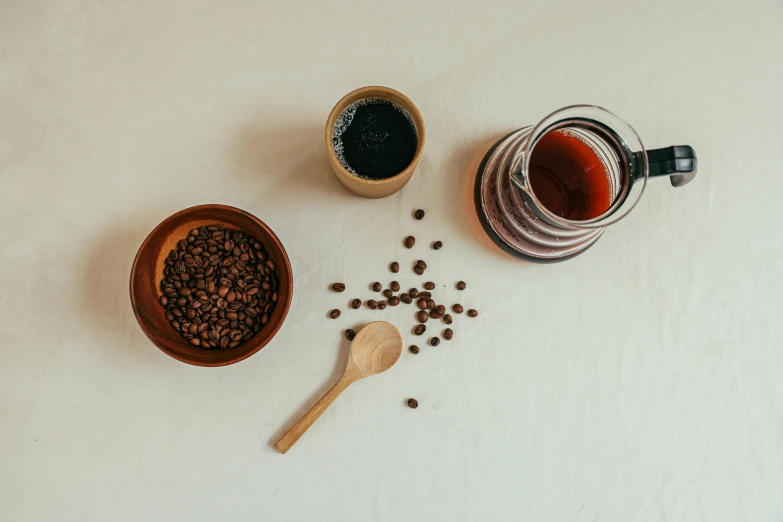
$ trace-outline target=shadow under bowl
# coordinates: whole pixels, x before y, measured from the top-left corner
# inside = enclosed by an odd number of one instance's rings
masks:
[[[209,367],[229,365],[240,361],[256,353],[272,340],[282,325],[289,310],[293,294],[293,277],[290,262],[282,243],[270,228],[258,218],[240,209],[222,205],[201,205],[183,210],[165,219],[149,234],[140,247],[133,264],[130,279],[130,298],[135,316],[141,328],[152,343],[165,353],[178,360],[190,364]],[[177,247],[178,240],[186,239],[190,231],[201,226],[219,226],[226,229],[240,231],[255,238],[263,245],[271,259],[275,262],[278,276],[278,301],[266,325],[250,339],[233,348],[204,348],[192,345],[166,320],[164,307],[159,302],[162,293],[160,285],[169,252]]]

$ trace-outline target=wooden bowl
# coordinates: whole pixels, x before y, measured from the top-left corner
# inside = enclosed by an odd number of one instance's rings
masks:
[[[141,328],[152,343],[165,353],[182,362],[200,366],[223,366],[238,362],[254,354],[270,342],[282,325],[290,308],[293,292],[293,279],[291,266],[286,252],[281,242],[271,229],[255,216],[234,207],[219,205],[202,205],[183,210],[167,218],[152,231],[141,245],[133,264],[130,280],[130,297],[135,316]],[[166,257],[180,239],[184,239],[194,227],[217,225],[228,229],[241,231],[255,238],[262,243],[271,259],[276,263],[279,278],[277,303],[268,322],[254,337],[234,348],[222,349],[206,349],[192,345],[175,330],[165,318],[165,309],[159,302],[162,292],[160,288]]]

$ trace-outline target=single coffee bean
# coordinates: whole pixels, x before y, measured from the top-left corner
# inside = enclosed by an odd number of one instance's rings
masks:
[[[433,310],[436,308],[436,304],[434,300],[432,299],[427,299],[427,307],[429,310]]]
[[[361,300],[357,298],[358,299],[353,299],[351,302],[351,308],[355,309],[359,309],[361,306],[362,302]]]
[[[456,284],[456,288],[459,290],[463,290],[466,288],[466,284],[464,281],[460,281]]]
[[[385,300],[381,300],[383,301],[378,302],[378,308],[379,310],[383,310],[387,307],[387,303]]]
[[[201,345],[201,341],[199,338],[195,337],[189,340],[190,343],[196,346],[200,346]]]
[[[383,291],[384,298],[385,297],[389,298],[393,295],[393,291],[391,289],[387,289]]]
[[[425,216],[425,211],[421,209],[417,209],[414,213],[414,215],[415,219],[420,220]]]
[[[419,347],[415,345],[411,345],[409,348],[410,352],[414,354],[418,354],[420,351]]]
[[[433,296],[432,295],[429,291],[422,291],[421,293],[420,291],[419,297],[423,299],[429,299]]]
[[[453,333],[452,329],[448,328],[446,328],[443,332],[443,337],[447,340],[451,340],[453,337]]]
[[[435,284],[432,282],[425,282],[423,286],[424,286],[424,288],[428,290],[432,290],[435,288]]]
[[[432,244],[432,248],[435,250],[438,250],[442,248],[442,246],[443,246],[441,241],[437,241]]]
[[[329,315],[331,319],[336,319],[340,317],[341,313],[339,309],[335,309],[331,311]],[[230,314],[227,314],[227,318],[228,316]]]
[[[417,313],[417,320],[421,323],[426,323],[428,320],[428,315],[426,311],[422,310],[418,312]]]
[[[437,305],[435,309],[435,310],[438,314],[442,315],[446,313],[446,309],[444,305]]]
[[[412,299],[410,295],[408,293],[404,293],[400,295],[400,300],[405,304],[410,304],[412,303]]]
[[[473,318],[477,317],[478,313],[475,309],[469,309],[467,315],[472,318]]]
[[[424,270],[420,267],[418,265],[414,265],[413,270],[417,275],[422,275],[424,274]]]
[[[450,325],[451,324],[453,323],[453,319],[451,315],[447,313],[448,314],[443,315],[443,319],[445,323]]]
[[[458,304],[454,304],[452,307],[452,309],[455,313],[460,314],[464,311],[464,309],[462,305]]]
[[[419,296],[419,292],[418,289],[414,288],[411,288],[408,293],[409,293],[410,297],[415,299],[416,298]]]
[[[416,262],[416,266],[417,266],[423,270],[425,270],[427,269],[427,265],[423,260],[419,260]]]
[[[407,236],[404,241],[404,246],[409,249],[413,247],[415,243],[415,237],[413,236]]]
[[[344,291],[346,287],[345,284],[341,283],[335,283],[332,285],[332,289],[337,292],[342,292]]]
[[[396,273],[400,272],[399,271],[399,263],[395,261],[391,263],[390,268],[391,272]]]
[[[440,344],[440,340],[438,337],[434,337],[430,339],[430,344],[433,346],[437,346]]]
[[[162,295],[159,300],[161,305],[166,306],[168,303],[168,298],[164,295]]]
[[[400,285],[397,281],[393,281],[390,283],[390,287],[392,291],[397,292],[401,289]]]
[[[380,292],[382,290],[382,286],[380,282],[376,282],[372,284],[372,290],[376,292]]]
[[[442,314],[441,314],[435,310],[432,310],[430,313],[430,317],[434,319],[440,319],[442,316]]]
[[[230,342],[229,338],[226,336],[224,336],[220,338],[219,345],[221,349],[223,349],[227,348]]]
[[[388,302],[390,306],[397,306],[400,302],[400,298],[396,296],[391,296],[393,297],[390,297]]]
[[[420,336],[426,331],[426,327],[424,324],[420,324],[415,326],[413,331],[415,335]]]
[[[425,310],[427,309],[427,301],[424,299],[419,299],[417,302],[418,309]]]
[[[410,408],[415,409],[418,407],[418,402],[417,400],[413,398],[409,398],[407,401],[407,404]]]
[[[372,310],[373,310],[377,309],[378,305],[378,302],[374,300],[371,299],[366,302],[367,306]]]
[[[352,341],[355,337],[356,334],[354,330],[352,329],[346,329],[344,333],[346,339],[350,341]]]

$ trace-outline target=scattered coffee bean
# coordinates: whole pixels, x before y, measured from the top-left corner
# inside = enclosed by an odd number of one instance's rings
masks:
[[[217,226],[198,227],[188,232],[187,238],[180,241],[165,259],[161,284],[164,299],[159,300],[166,310],[165,317],[191,344],[205,348],[232,348],[253,337],[268,322],[277,300],[278,276],[275,263],[270,258],[260,242],[242,232],[227,230]],[[343,283],[334,283],[333,288],[337,287]]]
[[[332,289],[337,292],[342,292],[344,291],[346,287],[345,284],[341,283],[335,283],[332,285]]]
[[[435,288],[435,284],[432,282],[425,282],[423,286],[424,286],[424,288],[428,290],[432,290]]]
[[[410,297],[415,299],[416,298],[419,296],[419,291],[415,288],[411,288],[408,293],[409,293]]]
[[[466,284],[464,281],[460,281],[456,284],[456,288],[459,290],[463,290],[466,288]]]
[[[432,295],[429,291],[422,291],[421,293],[420,291],[419,297],[423,299],[429,299],[433,296]]]
[[[444,305],[437,305],[435,309],[435,310],[438,314],[442,315],[446,313],[446,309]]]
[[[432,299],[427,299],[427,309],[432,310],[433,310],[436,308],[436,304],[434,300]]]
[[[424,299],[420,299],[417,301],[417,305],[420,310],[426,310],[427,308],[427,301]]]
[[[378,292],[379,292],[382,290],[382,286],[380,282],[374,282],[371,287],[373,291]]]
[[[420,220],[425,216],[425,211],[421,209],[419,209],[415,211],[414,215],[415,219]]]
[[[400,285],[397,281],[393,281],[390,283],[390,287],[392,291],[397,292],[400,290]]]
[[[453,337],[453,330],[449,328],[447,328],[443,331],[443,335],[444,339],[449,340],[451,340]]]
[[[443,320],[446,324],[450,324],[449,325],[453,323],[453,319],[451,315],[447,313],[448,314],[443,315]]]
[[[390,306],[397,306],[400,302],[400,298],[396,296],[393,296],[389,298],[388,302]]]
[[[409,249],[413,247],[415,243],[415,237],[413,236],[407,236],[404,241],[404,246]]]
[[[432,244],[432,248],[435,250],[438,250],[442,248],[442,246],[443,246],[441,241],[437,241]]]
[[[452,309],[455,313],[460,314],[464,311],[464,309],[462,305],[458,304],[454,304],[452,307]]]
[[[383,293],[384,297],[389,298],[393,295],[393,291],[391,289],[387,289],[383,291]]]
[[[427,268],[427,264],[422,260],[417,260],[416,265],[417,266],[423,270],[426,270]]]
[[[430,344],[433,346],[438,346],[440,343],[440,339],[437,337],[432,337],[430,340]]]
[[[414,273],[415,273],[418,275],[423,275],[424,271],[422,268],[417,265],[416,264],[413,268]]]
[[[420,324],[416,326],[415,325],[414,331],[413,329],[415,335],[420,336],[426,331],[426,327],[424,324]]]
[[[407,404],[410,408],[415,409],[418,407],[418,401],[414,398],[410,398],[407,400]]]
[[[374,310],[378,308],[378,302],[376,301],[371,299],[366,302],[367,306],[372,310]]]
[[[358,299],[353,299],[351,302],[351,308],[355,309],[359,309],[361,306],[362,302],[361,300],[357,298]]]
[[[391,263],[390,268],[391,272],[396,273],[400,272],[399,271],[399,263],[395,261]]]
[[[407,304],[411,304],[412,303],[412,299],[410,295],[408,293],[404,293],[400,295],[400,299],[403,303]]]
[[[336,319],[340,317],[341,313],[339,309],[335,309],[331,311],[329,315],[331,319]],[[226,314],[226,317],[230,319],[229,315],[232,315],[230,314]]]
[[[478,313],[475,309],[470,309],[469,311],[468,309],[467,315],[472,318],[473,318],[477,317]]]
[[[383,310],[387,307],[387,303],[385,300],[381,300],[383,301],[378,302],[378,308],[379,310]]]
[[[346,329],[344,333],[346,339],[350,341],[352,341],[355,337],[356,334],[354,330],[352,329]]]
[[[417,314],[417,320],[421,323],[426,323],[428,320],[428,315],[426,311],[422,310],[420,310]]]
[[[414,354],[418,354],[420,351],[419,347],[415,345],[411,345],[409,348],[410,352]]]
[[[431,310],[430,315],[433,319],[440,319],[442,316],[442,314],[441,314],[435,310]]]

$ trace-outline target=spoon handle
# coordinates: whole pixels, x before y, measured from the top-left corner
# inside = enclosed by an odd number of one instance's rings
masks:
[[[276,442],[274,446],[280,453],[285,454],[313,424],[335,400],[355,379],[343,375],[331,389],[294,425]]]

